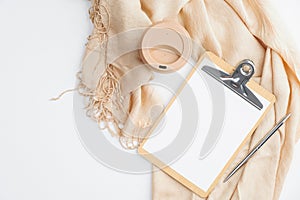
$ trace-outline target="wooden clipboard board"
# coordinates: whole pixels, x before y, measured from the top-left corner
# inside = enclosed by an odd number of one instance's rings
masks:
[[[203,63],[208,62],[212,65],[213,64],[218,68],[230,74],[234,71],[234,68],[220,58],[209,52],[203,55],[196,64],[186,78],[186,82],[180,86],[176,94],[167,105],[166,108],[150,131],[148,135],[144,140],[138,149],[139,154],[141,155],[159,168],[195,193],[202,197],[207,197],[214,188],[226,175],[225,173],[232,163],[237,155],[246,143],[272,106],[275,101],[275,96],[253,81],[251,79],[246,85],[263,101],[264,107],[260,112],[252,116],[251,123],[245,130],[245,131],[238,127],[234,130],[238,133],[229,133],[226,123],[233,123],[227,118],[231,122],[226,122],[222,131],[224,132],[213,153],[203,160],[199,159],[198,154],[205,134],[201,134],[201,126],[198,134],[200,138],[195,140],[178,159],[173,162],[165,163],[166,158],[155,153],[161,147],[163,143],[160,138],[168,138],[168,136],[173,137],[175,133],[171,133],[166,130],[164,130],[158,136],[150,137],[151,133],[155,130],[161,119],[172,109],[172,105],[176,99],[180,96],[186,86],[186,84],[192,81],[195,73],[201,67],[203,67]],[[236,95],[231,97],[229,89],[226,94],[230,95],[230,100],[225,106],[232,106],[231,103],[235,104],[235,105],[244,100]],[[231,141],[226,137],[240,137],[235,141]],[[249,112],[257,113],[253,108],[249,107]],[[241,113],[241,117],[243,114],[247,120],[247,113]],[[241,106],[253,106],[241,103]],[[224,153],[224,158],[220,156],[220,152]],[[214,165],[212,159],[218,159]],[[239,115],[238,111],[235,111],[235,115]],[[234,116],[234,117],[238,120],[239,116]],[[214,174],[209,174],[211,170]],[[225,148],[226,144],[229,148]],[[229,113],[229,118],[232,118]],[[210,167],[204,165],[211,165]]]

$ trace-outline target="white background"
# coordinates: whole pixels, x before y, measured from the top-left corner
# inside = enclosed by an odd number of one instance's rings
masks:
[[[101,165],[88,154],[81,144],[75,129],[72,110],[72,95],[68,94],[57,102],[51,102],[47,100],[56,95],[62,90],[74,87],[75,79],[75,74],[79,69],[80,62],[91,27],[87,11],[89,7],[89,2],[85,0],[25,0],[0,0],[0,92],[1,96],[0,113],[0,200],[41,200],[86,199],[90,200],[103,199],[107,200],[122,199],[142,200],[151,198],[151,178],[150,174],[142,175],[135,175],[120,173],[109,169]],[[299,22],[300,16],[298,0],[278,1],[274,2],[295,39],[295,45],[300,46],[300,33]],[[289,200],[299,199],[300,193],[298,185],[300,181],[300,143],[296,147],[294,159],[280,199]]]

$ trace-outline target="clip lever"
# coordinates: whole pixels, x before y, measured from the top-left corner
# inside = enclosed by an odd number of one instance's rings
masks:
[[[263,107],[262,103],[258,100],[258,99],[250,90],[246,85],[255,72],[255,67],[254,63],[250,60],[249,59],[245,59],[239,63],[233,74],[231,75],[219,70],[208,66],[205,66],[201,69],[204,71],[214,78],[233,91],[247,101],[258,109],[261,110]]]

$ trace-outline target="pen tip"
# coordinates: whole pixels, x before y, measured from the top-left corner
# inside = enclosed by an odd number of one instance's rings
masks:
[[[230,176],[227,176],[223,181],[223,183],[225,183],[229,180]]]

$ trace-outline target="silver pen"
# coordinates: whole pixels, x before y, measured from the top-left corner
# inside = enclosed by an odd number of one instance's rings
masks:
[[[289,113],[289,114],[282,118],[272,129],[272,130],[267,133],[256,145],[246,157],[234,168],[224,180],[223,183],[227,182],[246,162],[264,145],[271,137],[286,121],[291,115],[291,113]]]

